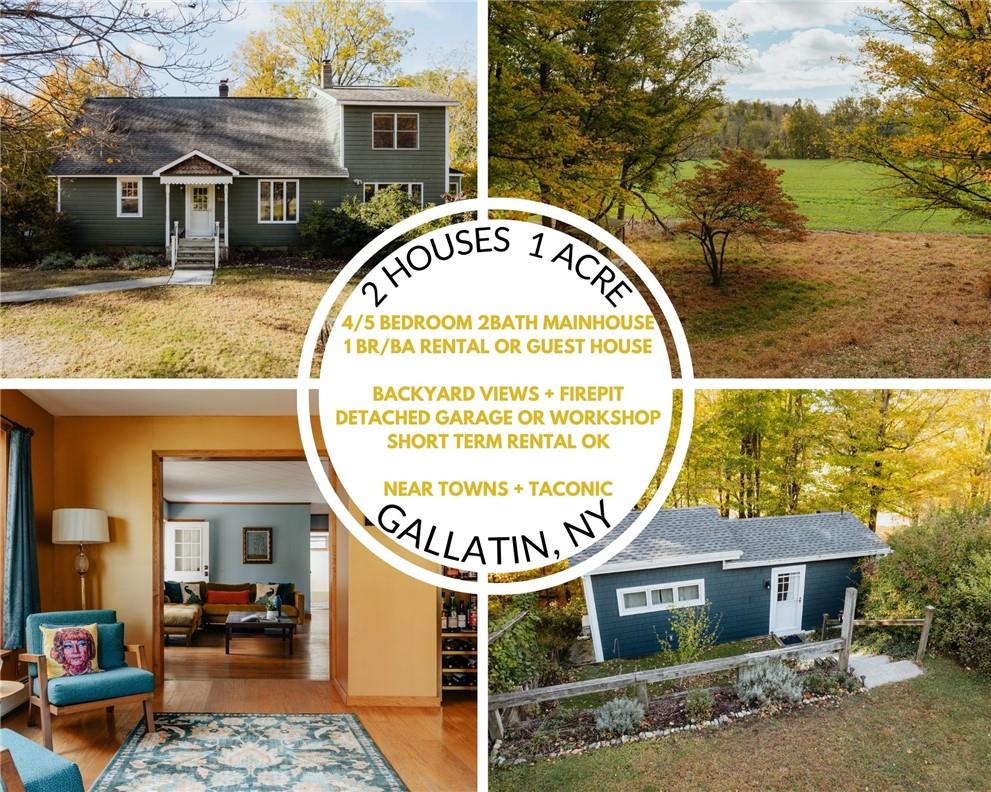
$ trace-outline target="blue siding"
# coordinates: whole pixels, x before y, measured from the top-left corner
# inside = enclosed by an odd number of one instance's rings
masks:
[[[770,592],[765,588],[765,582],[770,580],[771,567],[723,570],[721,562],[595,575],[591,580],[604,659],[637,657],[659,651],[658,636],[668,637],[670,612],[664,611],[635,615],[620,616],[616,591],[623,588],[700,579],[704,579],[706,598],[711,604],[712,617],[720,620],[719,641],[724,642],[766,635],[769,631]],[[835,617],[842,607],[845,587],[856,584],[851,560],[834,560],[807,564],[803,610],[803,628],[812,629],[820,624],[823,612]]]

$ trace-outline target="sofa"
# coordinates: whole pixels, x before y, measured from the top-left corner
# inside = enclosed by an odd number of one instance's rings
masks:
[[[166,593],[163,622],[163,629],[166,637],[178,635],[185,637],[188,644],[196,630],[201,626],[224,624],[229,613],[236,611],[264,612],[267,606],[254,603],[256,583],[226,584],[200,581],[195,583],[184,583],[185,587],[191,585],[199,588],[200,604],[172,602]],[[297,625],[303,625],[305,621],[305,596],[294,588],[294,583],[285,584],[287,595],[282,605],[283,615],[294,620]],[[248,604],[215,602],[210,601],[210,592],[240,592],[248,591]]]

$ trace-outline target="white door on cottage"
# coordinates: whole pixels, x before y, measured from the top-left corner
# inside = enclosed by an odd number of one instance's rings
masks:
[[[209,237],[213,235],[214,229],[214,187],[210,185],[204,186],[192,185],[187,188],[187,199],[188,223],[187,237]]]
[[[165,580],[174,581],[210,581],[209,565],[209,523],[205,521],[185,520],[165,521],[164,544],[164,570]]]
[[[792,634],[801,631],[802,625],[805,573],[805,565],[773,568],[771,572],[770,609],[770,633],[780,635]]]

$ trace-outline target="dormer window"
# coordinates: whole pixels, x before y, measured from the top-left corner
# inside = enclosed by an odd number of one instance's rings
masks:
[[[373,149],[419,149],[419,115],[415,113],[373,113],[372,117],[373,127]]]

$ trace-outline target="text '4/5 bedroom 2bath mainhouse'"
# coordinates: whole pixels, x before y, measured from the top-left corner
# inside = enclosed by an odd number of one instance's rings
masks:
[[[215,266],[231,247],[286,247],[298,239],[298,222],[316,200],[335,207],[350,196],[366,201],[388,185],[399,185],[421,206],[442,201],[444,195],[461,191],[461,173],[450,170],[447,111],[456,101],[416,88],[377,86],[345,87],[330,84],[326,75],[308,99],[229,97],[226,80],[220,84],[218,97],[103,97],[87,100],[76,126],[87,127],[88,143],[64,153],[53,165],[50,173],[57,181],[58,209],[71,221],[80,244],[86,247],[165,247],[173,262],[197,258]]]

